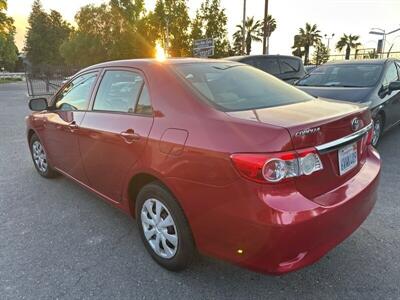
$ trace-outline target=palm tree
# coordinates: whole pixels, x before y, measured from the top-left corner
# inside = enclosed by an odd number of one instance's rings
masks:
[[[351,51],[351,49],[355,49],[362,44],[359,42],[358,41],[360,37],[357,35],[353,35],[349,34],[349,35],[344,34],[340,39],[337,44],[336,47],[339,51],[342,51],[344,47],[345,49],[346,47],[345,59],[348,60],[349,60]]]
[[[266,54],[269,54],[269,39],[271,35],[276,29],[277,25],[276,24],[276,20],[270,15],[267,16],[266,25],[266,33],[267,45]],[[261,25],[262,35],[264,32],[264,20]]]
[[[316,24],[312,25],[308,23],[307,22],[305,28],[300,28],[299,31],[298,40],[292,48],[296,48],[297,52],[301,52],[301,47],[305,48],[304,49],[304,63],[306,66],[309,62],[309,59],[310,47],[314,46],[317,43],[321,40],[320,30],[317,29],[317,25]]]
[[[4,10],[2,9],[6,10],[7,8],[7,0],[0,0],[0,10]]]
[[[245,51],[248,56],[251,52],[252,44],[253,41],[258,42],[262,41],[262,34],[261,29],[262,23],[259,21],[255,21],[253,16],[250,18],[248,17],[245,23],[246,38],[245,41],[246,47]],[[237,25],[238,30],[233,34],[234,41],[234,45],[239,45],[239,42],[243,41],[243,26],[241,25]],[[241,49],[241,53],[243,53],[243,49]]]

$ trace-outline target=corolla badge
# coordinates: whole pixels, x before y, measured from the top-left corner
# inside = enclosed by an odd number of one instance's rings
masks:
[[[354,118],[351,122],[351,126],[353,131],[357,131],[360,127],[361,124],[360,119],[356,118]]]
[[[321,130],[320,127],[314,127],[316,128],[312,128],[304,129],[296,133],[295,136],[304,136],[316,133],[320,131]]]

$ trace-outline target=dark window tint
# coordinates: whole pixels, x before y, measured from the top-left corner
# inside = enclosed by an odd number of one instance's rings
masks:
[[[242,62],[244,62],[266,72],[270,74],[276,75],[280,73],[279,63],[277,59],[271,58],[255,57],[253,58],[247,59]]]
[[[396,81],[397,81],[399,77],[398,74],[397,69],[394,63],[390,63],[390,64],[386,70],[385,75],[383,81],[383,86],[388,86],[391,82]]]
[[[382,72],[383,66],[376,64],[348,64],[338,65],[335,64],[331,65],[325,65],[317,68],[312,71],[302,79],[299,80],[296,85],[303,86],[326,86],[349,87],[362,87],[375,86],[380,78]]]
[[[145,85],[144,84],[143,89],[136,107],[135,113],[140,114],[151,115],[153,110],[150,102],[150,99],[147,86]]]
[[[97,77],[97,73],[87,73],[89,74],[82,75],[73,80],[69,83],[66,86],[60,93],[58,93],[54,101],[56,109],[65,110],[86,110],[89,102],[92,89]]]
[[[287,58],[280,58],[281,68],[281,72],[283,73],[287,73],[298,72],[300,69],[300,61],[295,59]]]
[[[133,112],[133,109],[143,84],[143,78],[137,73],[129,71],[106,71],[100,84],[94,103],[93,110],[97,110],[119,112]]]
[[[246,110],[284,105],[313,99],[311,96],[299,90],[264,72],[245,65],[240,65],[233,63],[196,63],[194,64],[181,64],[174,66],[178,73],[195,89],[219,109],[225,111],[233,111]]]

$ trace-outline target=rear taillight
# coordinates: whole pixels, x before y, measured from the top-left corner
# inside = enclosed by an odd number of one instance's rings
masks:
[[[318,171],[324,169],[320,158],[314,148],[308,149],[281,153],[263,154],[248,154],[244,153],[232,154],[231,157],[234,165],[242,176],[248,179],[262,183],[268,182],[273,183],[280,182],[287,179],[304,175],[310,175]]]

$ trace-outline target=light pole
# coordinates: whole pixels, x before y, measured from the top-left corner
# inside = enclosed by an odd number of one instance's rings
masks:
[[[265,5],[264,18],[263,43],[263,54],[269,54],[268,52],[269,44],[267,49],[267,32],[268,26],[267,22],[268,18],[268,0],[265,0]]]
[[[398,31],[400,31],[400,28],[398,28],[389,32],[387,32],[387,34],[385,29],[377,28],[372,28],[369,33],[370,34],[378,35],[382,36],[382,50],[381,57],[383,57],[385,51],[385,47],[386,39],[387,35],[389,35]]]
[[[328,42],[327,43],[327,47],[329,51],[330,49],[330,41],[335,35],[334,33],[330,34],[332,35],[324,34],[325,40],[326,38]]]
[[[243,17],[242,34],[243,38],[242,43],[242,52],[243,56],[245,54],[246,42],[246,36],[245,38],[246,32],[245,26],[246,20],[246,0],[244,0],[243,7]]]

